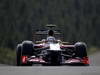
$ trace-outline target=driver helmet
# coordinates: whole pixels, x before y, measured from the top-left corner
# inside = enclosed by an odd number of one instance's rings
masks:
[[[54,31],[53,30],[49,30],[48,32],[48,36],[54,36]]]

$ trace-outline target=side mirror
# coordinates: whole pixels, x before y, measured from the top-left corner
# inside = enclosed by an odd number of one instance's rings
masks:
[[[62,42],[62,44],[67,45],[71,43],[68,42]]]
[[[36,45],[37,44],[43,43],[43,41],[36,41]]]

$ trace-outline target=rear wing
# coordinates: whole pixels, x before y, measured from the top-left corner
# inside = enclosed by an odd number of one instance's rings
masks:
[[[50,24],[49,24],[45,26],[49,28],[45,29],[40,29],[42,30],[39,29],[34,31],[33,36],[33,41],[39,41],[43,39],[46,39],[48,35],[48,31],[51,30],[55,31],[54,32],[54,37],[57,39],[61,39],[62,41],[62,37],[61,32],[62,31],[54,29],[55,26],[56,28],[56,25]]]

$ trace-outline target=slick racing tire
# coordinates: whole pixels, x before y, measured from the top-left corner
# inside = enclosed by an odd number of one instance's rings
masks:
[[[86,52],[87,47],[85,43],[79,42],[78,41],[75,45],[76,52],[75,53],[75,57],[79,57],[83,59],[83,57],[87,57],[87,50]]]
[[[26,55],[30,56],[33,55],[34,47],[32,42],[30,41],[24,41],[22,44],[22,55]]]
[[[21,54],[22,48],[22,44],[18,44],[17,48],[16,49],[16,64],[17,66],[21,66]]]
[[[22,44],[22,56],[26,56],[29,57],[33,55],[34,49],[33,43],[30,41],[24,41]],[[22,64],[24,66],[32,66],[32,63],[28,63],[30,62]]]
[[[89,66],[89,62],[87,54],[87,47],[85,43],[79,42],[75,44],[75,47],[76,51],[75,56],[79,58],[80,59],[82,64],[80,65],[83,66]]]

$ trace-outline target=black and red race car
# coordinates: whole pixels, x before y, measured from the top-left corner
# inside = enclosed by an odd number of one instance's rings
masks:
[[[85,43],[81,42],[77,42],[74,44],[70,44],[66,42],[62,42],[62,41],[55,38],[54,35],[59,34],[58,32],[52,29],[52,27],[55,27],[51,25],[47,26],[49,27],[49,29],[45,31],[41,30],[43,31],[39,31],[35,33],[41,34],[42,33],[47,34],[47,37],[46,38],[41,40],[42,41],[37,41],[33,43],[33,41],[24,41],[20,44],[17,45],[16,56],[17,67],[18,66],[31,66],[36,64],[45,65],[55,65],[53,66],[58,65],[77,65],[88,66],[89,64],[89,62],[87,54],[87,47]]]

